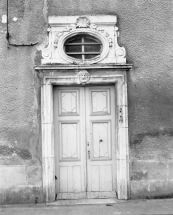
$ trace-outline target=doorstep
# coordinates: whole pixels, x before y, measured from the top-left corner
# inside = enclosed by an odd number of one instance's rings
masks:
[[[46,205],[55,206],[64,206],[79,205],[91,205],[104,204],[109,205],[118,203],[123,202],[125,201],[123,200],[119,200],[115,198],[111,198],[109,199],[85,199],[69,200],[58,200],[54,202],[46,203]]]

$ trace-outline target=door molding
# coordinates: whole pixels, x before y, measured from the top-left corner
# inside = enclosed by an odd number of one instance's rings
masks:
[[[94,72],[90,75],[88,72],[90,78],[87,78],[87,81],[81,82],[78,74],[67,75],[63,74],[60,76],[55,75],[43,77],[42,81],[43,79],[41,90],[41,108],[42,130],[42,148],[43,182],[43,188],[45,197],[47,202],[55,201],[55,164],[54,141],[54,134],[53,111],[53,85],[68,86],[78,85],[81,86],[85,84],[103,85],[108,84],[115,84],[116,89],[117,93],[116,104],[118,112],[118,116],[117,139],[117,154],[116,158],[117,166],[117,191],[118,199],[129,199],[129,151],[128,128],[128,116],[127,93],[127,84],[126,71],[122,70],[120,75],[115,71],[110,74],[92,75]]]

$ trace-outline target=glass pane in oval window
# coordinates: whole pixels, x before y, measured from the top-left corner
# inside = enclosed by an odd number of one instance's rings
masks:
[[[101,43],[99,41],[92,38],[87,37],[83,39],[85,40],[84,41],[87,43]]]
[[[101,52],[101,46],[99,45],[85,45],[85,50],[84,48],[85,52]]]
[[[66,50],[64,51],[69,52],[82,52],[82,47],[80,46],[75,46],[77,45],[71,46],[67,45],[66,48]]]
[[[82,59],[82,55],[78,55],[76,54],[74,55],[72,54],[68,56],[78,59]]]
[[[87,34],[79,34],[70,38],[65,42],[64,46],[64,50],[67,55],[71,57],[76,59],[80,59],[83,61],[85,61],[85,59],[91,59],[95,57],[100,55],[102,51],[102,45],[101,41],[97,38],[89,35]]]
[[[96,57],[97,55],[92,54],[94,55],[88,54],[90,55],[85,55],[85,59],[90,59]]]
[[[82,40],[81,36],[79,39],[77,35],[74,39],[74,37],[69,39],[66,43],[71,43],[69,44],[74,43],[79,43],[79,45],[82,41]]]

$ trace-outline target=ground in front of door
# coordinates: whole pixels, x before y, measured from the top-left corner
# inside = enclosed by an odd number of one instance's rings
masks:
[[[130,214],[128,215],[135,214],[173,214],[173,199],[165,199],[163,200],[134,200],[124,201],[118,202],[114,204],[91,205],[84,205],[62,206],[46,206],[45,204],[27,205],[11,205],[5,206],[5,205],[0,207],[0,214],[3,215],[32,215],[30,214],[37,215],[48,215],[46,214],[53,215],[123,215]]]

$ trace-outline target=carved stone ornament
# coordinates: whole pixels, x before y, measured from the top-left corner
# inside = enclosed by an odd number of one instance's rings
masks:
[[[43,56],[42,63],[45,64],[52,64],[56,63],[67,64],[94,64],[99,62],[102,63],[126,63],[126,51],[124,47],[120,47],[118,43],[118,39],[119,33],[117,25],[116,27],[117,21],[117,15],[103,15],[95,16],[85,15],[83,16],[65,16],[49,17],[49,28],[48,32],[49,42],[47,47],[42,50],[42,58]],[[102,45],[102,50],[101,54],[96,57],[89,59],[84,62],[82,60],[70,57],[65,53],[64,45],[67,39],[78,34],[87,34],[94,37],[99,39]]]
[[[84,17],[79,17],[76,21],[76,28],[86,28],[90,27],[90,21],[87,17],[83,16]]]
[[[77,74],[77,75],[80,83],[84,84],[88,82],[90,78],[90,74],[85,70],[81,71]]]
[[[58,47],[58,43],[59,39],[64,33],[65,32],[57,32],[55,36],[54,45],[55,49],[56,48]]]

